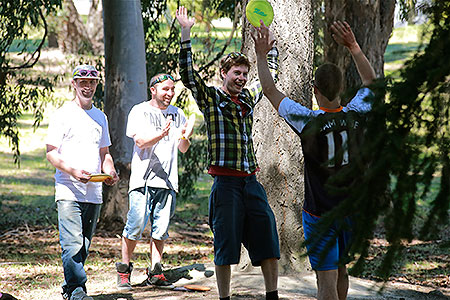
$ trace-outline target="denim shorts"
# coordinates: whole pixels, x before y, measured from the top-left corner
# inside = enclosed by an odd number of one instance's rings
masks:
[[[167,189],[147,187],[147,191],[143,188],[136,189],[129,192],[129,210],[127,216],[127,221],[123,232],[123,236],[131,240],[139,240],[142,238],[142,234],[148,222],[150,222],[151,230],[151,238],[158,240],[166,240],[169,236],[168,234],[169,222],[175,211],[176,197],[175,191]]]
[[[305,211],[302,212],[303,220],[303,227],[310,263],[313,270],[321,271],[334,270],[338,269],[340,259],[344,259],[343,263],[346,263],[345,259],[347,258],[347,250],[350,246],[352,234],[350,230],[345,230],[335,237],[337,230],[336,221],[323,236],[318,237],[316,231],[315,224],[320,221],[320,217],[312,215]],[[327,246],[328,242],[333,239],[335,240],[333,244],[324,257],[322,252]],[[352,225],[351,217],[345,217],[343,220],[350,229]]]
[[[248,251],[253,266],[259,266],[262,260],[273,258],[280,258],[279,243],[275,217],[271,208],[268,203],[266,193],[263,187],[256,179],[255,174],[247,177],[223,176],[215,176],[209,200],[209,221],[211,229],[214,235],[214,250],[215,256],[214,261],[216,265],[229,265],[239,263],[241,246],[241,242]]]

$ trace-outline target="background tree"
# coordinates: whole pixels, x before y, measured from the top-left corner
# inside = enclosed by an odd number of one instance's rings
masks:
[[[127,116],[132,106],[147,99],[147,84],[145,60],[144,35],[142,20],[141,5],[139,0],[128,1],[114,0],[103,0],[105,45],[105,112],[108,116],[110,133],[112,142],[110,149],[121,178],[118,184],[104,189],[104,205],[102,211],[102,226],[108,226],[116,221],[122,224],[128,210],[127,196],[133,143],[132,139],[126,137]]]
[[[61,6],[61,0],[38,0],[33,2],[24,0],[1,0],[0,5],[0,31],[2,38],[0,42],[0,135],[6,136],[10,141],[15,160],[18,164],[20,155],[19,145],[18,119],[26,109],[34,114],[34,127],[38,126],[43,116],[43,109],[46,103],[44,99],[49,98],[57,78],[43,77],[32,78],[26,71],[32,68],[39,59],[41,51],[48,33],[48,26],[45,18]],[[41,41],[31,44],[27,42],[30,30],[39,30],[43,32]],[[9,52],[14,44],[17,49],[18,56],[14,60]]]
[[[355,65],[352,60],[351,56],[345,48],[335,43],[328,29],[332,22],[338,20],[345,20],[353,30],[357,41],[371,63],[378,77],[384,77],[384,54],[390,37],[392,32],[394,21],[395,0],[375,1],[359,1],[355,0],[335,1],[325,0],[324,18],[325,26],[327,26],[324,31],[324,60],[338,65],[344,72],[344,90],[361,85],[361,80]],[[352,98],[350,96],[345,98]]]
[[[79,54],[99,55],[103,54],[104,48],[103,34],[102,3],[100,0],[91,0],[88,14],[85,18],[81,16],[77,9],[73,0],[67,0],[63,2],[62,8],[54,12],[50,15],[46,17],[49,27],[48,46],[52,48],[59,47],[64,53]]]
[[[374,113],[369,124],[369,136],[376,134],[374,139],[363,149],[364,155],[373,155],[371,172],[364,177],[363,185],[371,184],[374,188],[359,190],[360,194],[353,205],[364,208],[364,223],[366,227],[364,231],[359,230],[356,242],[352,249],[353,253],[367,254],[367,242],[371,237],[374,228],[381,219],[390,247],[378,272],[384,279],[388,278],[392,265],[400,258],[405,242],[417,238],[425,240],[439,236],[439,225],[449,225],[450,192],[450,81],[450,63],[444,54],[450,45],[450,3],[446,1],[433,1],[424,5],[421,9],[429,16],[430,26],[425,27],[431,35],[429,43],[404,65],[400,73],[400,79],[395,80],[388,78],[377,91]],[[420,201],[432,202],[429,211],[423,212],[420,208]],[[431,186],[435,182],[438,190],[434,199],[429,200]],[[353,271],[357,274],[363,268],[364,262],[360,257]],[[390,190],[389,197],[383,197],[379,191]],[[443,237],[448,243],[444,247],[449,247],[448,237]],[[386,103],[382,102],[385,91]],[[422,224],[419,228],[413,224]]]
[[[93,47],[92,42],[90,38],[82,20],[73,1],[74,0],[66,0],[63,5],[64,9],[64,18],[62,21],[61,27],[58,35],[59,39],[58,43],[62,51],[66,53],[93,53]]]
[[[258,174],[258,180],[264,185],[270,203],[276,216],[281,249],[280,272],[285,273],[291,271],[304,271],[305,263],[300,246],[303,236],[301,213],[304,198],[303,159],[300,141],[298,137],[278,115],[267,99],[263,98],[255,108],[254,131],[255,150],[261,170]],[[313,14],[311,1],[306,0],[298,1],[290,0],[288,1],[271,1],[275,13],[274,20],[270,27],[274,33],[280,55],[280,68],[278,85],[281,90],[292,98],[306,106],[311,107],[311,100],[312,92],[311,88],[313,55]],[[256,59],[253,47],[253,42],[250,36],[251,26],[245,18],[243,29],[243,49],[247,53],[252,64],[251,77],[257,78],[256,65]],[[245,268],[249,263],[241,259],[241,267]]]

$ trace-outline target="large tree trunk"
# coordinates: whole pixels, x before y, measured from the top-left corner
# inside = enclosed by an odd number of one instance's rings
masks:
[[[279,116],[267,99],[263,98],[255,108],[254,133],[255,150],[261,170],[258,175],[258,180],[262,183],[266,190],[270,204],[276,216],[281,248],[280,273],[287,273],[293,271],[304,271],[306,262],[302,255],[305,251],[300,246],[303,239],[303,233],[301,213],[304,196],[303,158],[301,148],[300,139]],[[280,55],[280,67],[278,88],[291,98],[311,108],[311,90],[313,54],[313,17],[312,4],[310,0],[271,0],[275,15],[274,20],[270,28],[274,33]],[[250,36],[251,26],[245,19],[243,29],[243,51],[247,53],[252,64],[251,78],[257,78],[256,61],[253,42]],[[249,266],[248,257],[242,256],[239,268],[245,270]]]
[[[101,226],[108,228],[117,222],[123,225],[128,209],[128,199],[127,194],[132,154],[133,141],[126,136],[126,129],[127,117],[132,106],[147,99],[147,87],[144,36],[140,0],[103,0],[105,47],[105,62],[106,66],[105,73],[105,111],[109,120],[109,126],[112,143],[110,150],[121,179],[118,184],[112,187],[105,187],[103,197],[104,203],[101,215]]]
[[[348,0],[341,1],[325,0],[325,20],[328,27],[334,20],[344,20],[349,23],[362,50],[366,55],[373,66],[378,77],[384,77],[384,53],[393,28],[394,18],[395,0],[378,0],[374,1]],[[326,27],[324,38],[325,45],[324,50],[325,60],[336,64],[343,70],[345,74],[344,89],[355,87],[361,84],[360,78],[355,65],[352,60],[351,56],[345,48],[335,43],[328,29]]]
[[[104,53],[104,34],[102,18],[102,4],[101,0],[92,0],[86,25],[87,33],[92,43],[92,48],[96,54]]]
[[[93,51],[92,44],[87,31],[75,6],[72,0],[65,0],[64,3],[64,9],[67,13],[63,24],[62,29],[58,36],[58,43],[62,51],[66,53],[85,53]]]

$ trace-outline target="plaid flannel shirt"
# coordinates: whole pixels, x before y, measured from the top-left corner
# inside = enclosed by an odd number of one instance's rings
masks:
[[[232,101],[229,95],[223,91],[220,87],[213,87],[207,86],[198,73],[194,70],[193,65],[191,46],[190,40],[181,43],[179,62],[181,79],[186,88],[190,90],[200,110],[204,116],[207,127],[208,143],[208,153],[209,165],[224,167],[248,173],[253,173],[258,167],[252,140],[253,108],[263,95],[262,89],[259,79],[252,83],[238,95],[238,99],[248,107],[246,114],[242,116],[242,111],[240,106]],[[268,61],[270,70],[275,81],[277,81],[278,65],[278,50],[274,47],[268,52]]]

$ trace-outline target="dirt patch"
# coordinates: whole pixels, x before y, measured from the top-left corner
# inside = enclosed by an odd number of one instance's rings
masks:
[[[21,299],[34,299],[61,300],[60,285],[63,280],[57,229],[53,227],[23,227],[0,233],[0,275],[1,279],[0,290],[17,296]],[[187,292],[157,289],[151,286],[140,285],[146,278],[145,272],[148,255],[148,245],[145,241],[139,244],[136,250],[136,258],[137,264],[132,276],[134,287],[132,292],[118,292],[115,287],[115,274],[114,264],[120,257],[120,232],[101,231],[95,236],[86,267],[88,278],[87,288],[95,300],[182,299],[218,299],[216,288],[215,276],[206,277],[203,271],[193,269],[189,272],[191,279],[182,278],[174,284],[179,287],[189,283],[196,283],[212,288],[207,292]],[[407,255],[422,253],[420,257],[428,257],[430,262],[446,268],[433,279],[434,273],[427,269],[409,274],[396,273],[391,278],[382,295],[377,294],[375,290],[380,288],[380,282],[359,278],[351,278],[351,287],[348,299],[427,299],[434,300],[449,299],[450,292],[448,284],[448,252],[437,252],[440,242],[426,243],[424,248],[418,246],[423,244],[415,240],[407,249]],[[191,229],[180,223],[174,227],[164,255],[165,268],[202,264],[206,270],[214,270],[212,263],[212,239],[207,228],[201,224]],[[304,300],[315,299],[315,276],[311,272],[294,276],[279,276],[279,290],[281,299],[295,299]],[[233,273],[232,286],[232,299],[264,299],[264,284],[260,272],[257,268],[253,273]],[[377,257],[377,252],[372,249],[372,258]],[[375,260],[368,259],[368,269]],[[374,241],[375,246],[383,241]],[[429,250],[434,245],[437,249]]]

